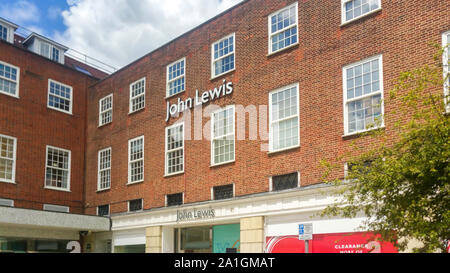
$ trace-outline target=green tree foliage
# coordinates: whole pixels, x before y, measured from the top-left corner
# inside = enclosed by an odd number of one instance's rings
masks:
[[[432,65],[426,65],[401,74],[395,82],[395,86],[385,98],[384,105],[399,105],[384,116],[385,121],[391,124],[386,130],[371,130],[363,136],[375,140],[370,148],[358,146],[354,141],[352,153],[358,156],[345,155],[334,164],[322,160],[322,165],[326,168],[325,181],[337,187],[340,201],[324,210],[321,216],[340,216],[352,218],[363,212],[368,219],[360,227],[381,234],[383,240],[396,243],[399,250],[404,250],[411,239],[421,241],[420,247],[413,250],[417,252],[425,252],[446,251],[446,244],[450,236],[450,180],[449,176],[450,146],[450,127],[449,120],[450,114],[446,111],[443,88],[445,80],[443,76],[442,59],[443,49],[440,49]],[[348,171],[345,179],[330,179],[333,168],[342,168],[343,161],[348,163]]]

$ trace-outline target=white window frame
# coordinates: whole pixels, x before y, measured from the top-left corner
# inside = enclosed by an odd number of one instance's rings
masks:
[[[299,19],[298,14],[298,2],[296,2],[292,4],[276,11],[269,15],[268,18],[268,55],[271,55],[287,49],[297,45],[299,44],[299,30],[298,23]],[[274,33],[272,33],[272,27],[271,18],[275,15],[289,9],[293,7],[294,6],[295,6],[296,16],[295,24],[282,29],[277,31]],[[278,49],[274,51],[273,52],[272,43],[273,36],[278,35],[278,34],[294,27],[298,28],[297,29],[297,42],[294,43],[281,49]]]
[[[3,32],[2,28],[4,28],[6,31],[6,39],[2,39],[1,35],[0,38],[0,40],[3,40],[8,42],[11,43],[10,40],[10,30],[11,28],[7,26],[0,23],[0,31],[1,29],[3,34]]]
[[[54,110],[71,115],[72,115],[73,111],[73,87],[66,84],[61,83],[52,79],[48,79],[48,83],[47,108]],[[51,85],[52,81],[54,83],[70,89],[70,96],[69,103],[70,101],[69,107],[69,111],[66,111],[56,107],[52,106],[49,105],[50,101],[50,95],[57,97],[61,99],[68,100],[68,99],[61,96],[59,96],[55,94],[50,94]]]
[[[450,41],[449,37],[450,35],[450,31],[448,31],[442,34],[442,47],[444,48],[443,57],[443,65],[444,93],[444,99],[445,109],[448,114],[450,111],[450,73],[450,64],[445,64],[449,62],[450,56]]]
[[[171,176],[179,174],[184,173],[185,167],[185,127],[184,122],[180,123],[177,123],[171,126],[165,128],[165,176]],[[183,170],[181,171],[175,172],[173,173],[169,173],[169,166],[168,157],[169,153],[175,152],[180,150],[184,151],[183,152]],[[182,147],[180,147],[170,150],[168,150],[168,142],[167,144],[169,130],[172,129],[180,127],[181,125],[182,127],[182,133],[183,139],[182,143],[183,143]]]
[[[49,59],[56,62],[60,63],[64,62],[62,60],[62,56],[60,55],[64,54],[61,49],[57,47],[50,43],[40,40],[39,41],[39,53],[40,55]],[[56,61],[53,57],[53,50],[57,50],[58,52],[58,58]],[[42,51],[44,46],[48,46],[49,48],[48,56],[45,52]]]
[[[113,119],[113,94],[110,94],[100,99],[99,104],[99,127],[112,123]],[[102,110],[102,103],[110,98],[111,100],[111,107],[105,110]],[[111,121],[107,122],[104,122],[103,119],[103,114],[106,114],[107,112],[111,112]]]
[[[56,147],[48,145],[46,147],[45,167],[44,178],[44,188],[46,189],[60,191],[70,192],[71,180],[71,151],[66,149]],[[48,156],[49,148],[56,150],[69,153],[68,154],[68,164],[67,177],[68,179],[67,184],[67,188],[62,188],[50,186],[47,186],[47,179],[46,175],[48,166]],[[56,168],[54,167],[49,167],[52,168]]]
[[[13,149],[14,149],[13,153],[13,157],[12,159],[8,158],[4,158],[4,159],[9,160],[13,160],[12,173],[12,178],[11,180],[0,178],[0,182],[6,183],[15,184],[16,172],[17,156],[16,158],[17,150],[17,138],[0,134],[0,138],[4,138],[8,139],[13,140]],[[0,158],[2,158],[1,156],[1,152],[0,154]]]
[[[2,61],[0,61],[0,65],[1,64],[5,66],[8,66],[17,70],[17,74],[16,77],[17,77],[16,81],[14,81],[3,76],[0,76],[0,79],[11,82],[16,83],[16,94],[14,95],[6,92],[2,90],[0,90],[0,94],[7,95],[15,98],[19,98],[20,82],[20,68],[18,67]]]
[[[219,77],[236,70],[236,65],[237,67],[236,60],[236,38],[235,33],[232,33],[218,40],[211,44],[211,79],[214,79]],[[219,43],[225,40],[231,38],[229,37],[233,37],[233,52],[229,52],[226,54],[222,56],[215,59],[214,54],[214,46]],[[234,55],[234,68],[216,75],[215,72],[215,63],[231,55]]]
[[[98,154],[98,175],[97,191],[103,191],[107,190],[111,188],[111,181],[112,161],[112,148],[110,147],[99,151]],[[101,188],[101,177],[102,179],[101,173],[109,170],[109,187]],[[101,161],[102,153],[106,153],[104,152],[109,152],[109,168],[101,169]]]
[[[182,205],[185,203],[184,200],[184,192],[181,193],[170,194],[166,194],[165,197],[165,207],[169,207],[168,204],[168,197],[169,195],[182,194],[182,202],[181,206]],[[171,206],[174,207],[176,206]],[[179,204],[178,206],[180,206]]]
[[[144,77],[130,84],[129,91],[129,114],[131,114],[139,111],[143,109],[145,109],[146,105],[145,98],[146,100],[146,77]],[[133,97],[132,95],[133,91],[133,86],[137,84],[142,81],[143,81],[143,93]],[[142,108],[137,109],[133,111],[133,100],[138,98],[140,97],[144,97],[143,101],[143,105]]]
[[[229,200],[235,197],[236,196],[235,193],[235,183],[229,183],[231,184],[227,184],[214,186],[211,187],[211,200],[217,200],[213,197],[215,196],[214,193],[214,188],[220,187],[223,186],[233,185],[233,196],[232,198],[224,199],[217,199],[220,200]]]
[[[224,107],[211,113],[211,163],[211,167],[216,166],[218,166],[234,162],[236,161],[236,114],[235,105],[230,105],[225,107]],[[234,145],[233,155],[233,159],[231,160],[226,161],[218,163],[215,163],[214,159],[215,157],[215,152],[214,141],[229,137],[233,136]],[[233,120],[233,131],[234,132],[225,134],[226,135],[216,136],[214,134],[214,117],[215,115],[225,111],[229,109],[232,109],[233,115],[232,114]]]
[[[144,207],[143,205],[144,205],[143,201],[145,200],[142,198],[136,198],[138,199],[128,200],[127,205],[128,203],[128,212],[135,213],[135,212],[139,212],[143,211]],[[134,211],[130,211],[130,203],[131,201],[135,201],[136,200],[141,200],[141,209],[139,210]]]
[[[294,188],[278,191],[274,191],[273,182],[273,177],[279,176],[283,176],[284,175],[276,175],[269,177],[269,192],[281,192],[289,190],[293,190],[296,189],[301,188],[301,175],[300,171],[297,171],[297,176],[298,183],[296,188]],[[296,172],[291,172],[293,173],[289,173],[283,174],[286,175],[287,175],[295,173]]]
[[[353,1],[355,0],[341,0],[341,26],[348,24],[361,18],[369,15],[378,11],[382,9],[382,1],[380,0],[375,0],[378,1],[378,8],[362,14],[349,20],[346,20],[346,11],[345,7],[346,3]]]
[[[344,122],[344,137],[347,136],[355,135],[373,130],[379,129],[385,127],[384,114],[384,91],[383,68],[383,57],[380,53],[380,55],[373,56],[351,64],[347,65],[342,69],[343,85],[343,94],[344,100],[343,104]],[[372,92],[366,95],[363,95],[356,98],[347,99],[347,69],[369,62],[373,61],[375,60],[379,60],[379,78],[380,90],[376,92]],[[348,107],[348,103],[360,100],[378,95],[381,94],[381,125],[377,126],[373,126],[372,128],[361,130],[349,133]]]
[[[185,92],[186,88],[186,58],[184,57],[166,66],[166,98],[169,98]],[[184,68],[183,66],[184,71],[185,72],[181,75],[172,79],[173,80],[169,80],[170,73],[169,72],[170,67],[171,67],[181,62],[184,62]],[[174,94],[170,94],[170,83],[174,82],[183,78],[184,78],[184,89],[183,89],[179,92]]]
[[[145,141],[144,136],[140,136],[135,138],[128,141],[128,185],[136,184],[144,182],[145,166]],[[140,180],[135,181],[131,181],[131,164],[142,160],[142,168],[143,170],[142,175],[142,179]],[[142,158],[135,160],[131,160],[131,143],[139,140],[142,139]]]
[[[290,85],[279,88],[270,92],[269,95],[269,153],[276,153],[296,148],[300,147],[300,106],[299,87],[299,83],[295,83]],[[272,99],[272,95],[276,93],[282,92],[289,89],[296,87],[297,105],[297,114],[274,121],[272,120],[273,118],[272,111],[273,113]],[[275,123],[279,123],[291,119],[295,119],[293,118],[297,118],[298,124],[298,144],[283,148],[279,149],[273,149],[274,139],[274,131],[273,126]]]
[[[96,215],[99,216],[99,209],[100,206],[108,206],[108,214],[103,216],[100,216],[101,217],[109,217],[110,215],[111,208],[110,204],[107,204],[103,205],[97,206],[96,211]]]

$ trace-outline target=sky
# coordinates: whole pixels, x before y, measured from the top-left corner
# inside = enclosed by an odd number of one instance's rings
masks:
[[[1,0],[0,11],[0,16],[20,26],[45,36],[73,49],[118,68],[126,65],[231,7],[243,0]]]

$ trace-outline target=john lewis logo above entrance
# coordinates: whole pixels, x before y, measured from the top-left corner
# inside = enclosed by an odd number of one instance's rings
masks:
[[[189,210],[177,211],[177,222],[184,221],[191,221],[216,218],[215,217],[215,210],[211,208],[210,209],[196,210],[198,209]]]
[[[172,117],[177,116],[178,114],[183,112],[194,107],[200,106],[207,103],[218,99],[225,96],[232,94],[234,90],[233,83],[231,82],[226,82],[226,80],[223,80],[223,84],[220,86],[208,91],[203,92],[200,96],[198,90],[196,90],[196,94],[194,98],[189,98],[183,101],[179,98],[177,104],[170,104],[170,102],[167,102],[167,106],[166,123]]]

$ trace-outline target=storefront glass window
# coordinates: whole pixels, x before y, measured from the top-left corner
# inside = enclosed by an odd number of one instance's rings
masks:
[[[128,245],[124,246],[115,246],[114,251],[116,253],[145,253],[145,245]]]

